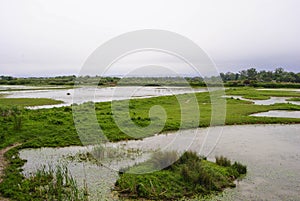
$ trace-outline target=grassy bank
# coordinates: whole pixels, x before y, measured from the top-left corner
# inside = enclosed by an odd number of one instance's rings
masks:
[[[232,182],[243,175],[247,173],[247,168],[239,163],[235,162],[233,165],[227,158],[222,157],[218,157],[216,163],[210,162],[203,158],[199,157],[196,153],[190,152],[185,152],[176,162],[160,171],[144,174],[131,174],[131,171],[136,171],[136,168],[145,170],[153,168],[152,166],[159,166],[165,163],[165,161],[171,158],[176,157],[176,153],[172,152],[165,152],[163,153],[156,153],[150,160],[131,168],[125,173],[120,173],[120,177],[117,181],[115,190],[119,193],[120,197],[124,198],[158,200],[176,200],[185,197],[204,196],[215,192],[219,192],[228,187],[233,187],[236,185]]]
[[[43,86],[44,85],[37,87],[33,86],[29,88],[11,88],[7,87],[7,89],[1,89],[0,87],[0,92],[6,92],[23,91],[29,91],[46,90],[61,90],[72,89],[75,87],[73,86],[67,86],[59,87]]]
[[[300,101],[300,98],[290,98],[288,99],[286,100],[288,101]]]
[[[243,98],[251,99],[256,100],[264,100],[268,99],[272,96],[279,97],[294,97],[292,98],[300,97],[300,93],[295,91],[290,91],[284,90],[280,91],[272,90],[257,90],[256,88],[248,87],[245,87],[241,88],[231,88],[226,90],[226,94],[229,95],[238,95],[243,96]]]
[[[63,103],[63,101],[50,99],[46,98],[4,98],[0,97],[0,107],[6,107],[17,106],[21,107],[30,106],[34,106],[49,105],[53,105]]]
[[[75,145],[82,145],[75,128],[71,107],[62,107],[58,108],[34,110],[23,109],[14,116],[12,112],[2,113],[0,116],[0,125],[2,130],[0,132],[0,149],[14,143],[19,142],[23,143],[21,148],[55,147]],[[165,109],[167,116],[166,122],[161,132],[173,131],[179,129],[182,115],[185,115],[185,128],[200,127],[206,127],[210,125],[211,115],[211,103],[208,92],[196,94],[200,110],[200,121],[195,123],[195,112],[188,102],[190,95],[179,95],[185,104],[183,106],[188,113],[184,114],[181,113],[180,106],[175,96],[155,97],[155,98],[131,100],[129,104],[130,114],[130,119],[123,121],[124,125],[128,125],[128,121],[132,120],[137,125],[144,127],[150,124],[149,110],[152,106],[159,105]],[[255,105],[250,102],[228,98],[226,105],[227,109],[225,125],[252,124],[266,124],[281,123],[285,124],[300,123],[300,119],[290,118],[254,117],[248,115],[259,112],[265,112],[271,110],[300,110],[300,106],[289,104],[259,105]],[[3,182],[0,185],[0,191],[4,196],[16,198],[21,195],[20,184],[24,181],[24,177],[20,173],[20,169],[25,162],[18,158],[16,148],[7,154],[7,158],[10,162],[10,166],[6,170],[6,175]],[[111,141],[116,141],[133,139],[118,128],[114,119],[110,101],[104,103],[95,103],[96,114],[99,124],[107,138]],[[245,89],[231,89],[227,90],[227,94],[247,96],[251,96],[251,92],[256,94],[252,96],[279,96],[300,97],[299,93],[275,91],[258,91],[251,89]],[[161,116],[154,113],[152,120],[158,124],[161,122]],[[122,110],[122,105],[125,101],[116,101],[118,110]],[[32,101],[20,103],[23,106],[28,106]],[[204,166],[210,162],[204,160],[200,163]],[[5,105],[9,106],[10,100],[6,99]],[[90,103],[86,103],[83,107],[89,107]],[[155,134],[154,132],[143,136],[149,136]],[[14,126],[19,122],[19,127]],[[165,173],[167,177],[169,173]]]

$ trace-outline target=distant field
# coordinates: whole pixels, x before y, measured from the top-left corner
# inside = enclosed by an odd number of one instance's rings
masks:
[[[300,98],[290,98],[288,99],[286,100],[288,101],[300,101]]]
[[[270,98],[271,96],[280,97],[287,97],[300,98],[300,93],[296,91],[291,91],[285,90],[279,91],[281,90],[258,90],[254,88],[250,87],[244,87],[242,88],[230,88],[226,90],[226,94],[229,95],[238,95],[243,96],[243,98],[251,99],[256,100],[266,100]]]
[[[6,92],[21,91],[28,91],[43,90],[52,90],[67,89],[71,89],[75,88],[72,86],[68,86],[54,87],[44,86],[34,87],[35,86],[28,88],[9,88],[9,87],[6,89],[1,89],[0,87],[0,92]]]
[[[46,98],[1,98],[1,95],[0,98],[0,107],[3,106],[9,107],[12,106],[22,106],[20,107],[29,106],[36,106],[47,105],[51,105],[63,103],[63,101],[50,99]]]

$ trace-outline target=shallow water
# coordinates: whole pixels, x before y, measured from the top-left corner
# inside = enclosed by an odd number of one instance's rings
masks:
[[[23,167],[23,174],[28,177],[34,173],[39,169],[46,168],[46,169],[50,168],[54,169],[58,166],[66,166],[76,181],[79,187],[83,188],[84,184],[86,184],[90,195],[89,200],[100,200],[107,199],[112,200],[114,199],[111,193],[111,189],[112,189],[115,183],[118,178],[118,169],[123,168],[134,165],[135,162],[141,162],[150,157],[144,153],[145,157],[142,158],[138,156],[134,157],[135,161],[131,158],[118,158],[116,161],[104,163],[104,166],[90,161],[88,162],[80,160],[78,157],[74,157],[77,154],[86,153],[91,151],[93,147],[89,147],[71,146],[72,147],[56,148],[25,149],[20,151],[20,157],[27,160],[27,162]],[[112,168],[107,168],[110,164]],[[68,158],[73,157],[73,159]]]
[[[250,116],[267,117],[276,117],[293,118],[300,118],[300,111],[291,111],[275,110],[270,110],[272,111],[258,113],[250,115]]]
[[[248,169],[248,174],[243,180],[238,182],[237,187],[233,189],[227,189],[223,195],[213,199],[218,200],[300,200],[299,191],[300,193],[300,125],[249,125],[245,126],[230,126],[187,130],[180,132],[159,135],[147,138],[143,140],[114,143],[110,143],[116,146],[123,146],[129,148],[138,148],[147,151],[156,149],[183,150],[189,149],[208,156],[208,160],[214,160],[214,156],[223,155],[247,165]],[[112,188],[117,177],[116,171],[89,163],[75,163],[69,161],[71,172],[80,183],[83,179],[87,180],[90,189],[103,189],[100,191],[92,190],[95,195],[94,197],[100,196],[97,192],[101,192],[101,196],[107,197],[111,198],[108,189]],[[26,149],[20,151],[20,157],[29,161],[24,165],[24,173],[27,174],[34,171],[43,164],[47,164],[52,161],[65,161],[65,155],[72,154],[87,148],[77,147],[69,147],[65,148],[58,148]]]
[[[220,155],[222,154],[230,158],[241,162],[247,165],[248,171],[246,178],[238,183],[237,188],[228,190],[227,197],[221,200],[300,200],[300,182],[300,174],[299,170],[300,166],[300,125],[274,125],[270,126],[243,126],[231,127],[226,130],[221,139],[219,144],[216,148],[212,155]]]
[[[58,107],[71,105],[73,103],[81,103],[90,101],[95,102],[104,102],[114,100],[119,100],[128,99],[128,95],[129,95],[133,98],[143,98],[159,96],[163,96],[177,94],[181,94],[195,92],[203,92],[208,91],[204,88],[193,88],[193,89],[186,87],[107,87],[99,88],[85,87],[75,89],[76,97],[73,98],[74,93],[74,89],[47,90],[39,90],[15,91],[6,96],[8,98],[47,98],[64,101],[64,104],[53,105],[49,105],[33,107],[28,107],[32,109]],[[133,94],[129,94],[128,93],[133,91]]]

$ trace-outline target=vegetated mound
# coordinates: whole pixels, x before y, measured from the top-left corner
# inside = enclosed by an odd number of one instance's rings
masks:
[[[174,152],[160,152],[155,154],[151,159],[143,163],[129,168],[125,173],[119,172],[120,176],[115,185],[115,189],[119,194],[120,197],[139,199],[143,198],[153,200],[170,200],[179,199],[185,197],[191,197],[211,194],[217,192],[219,192],[228,187],[235,187],[234,180],[246,174],[247,170],[246,166],[236,162],[232,164],[230,160],[222,156],[220,157],[216,157],[216,163],[211,162],[193,152],[186,152],[173,164],[159,171],[141,174],[132,174],[132,172],[137,172],[142,169],[146,172],[152,168],[151,166],[156,165],[163,167],[163,166],[167,159],[174,158]]]

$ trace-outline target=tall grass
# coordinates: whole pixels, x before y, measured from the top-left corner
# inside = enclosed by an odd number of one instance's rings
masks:
[[[1,106],[0,104],[0,116],[1,116],[7,120],[8,120],[12,118],[13,120],[13,128],[15,131],[19,131],[21,130],[22,122],[22,108],[21,108],[18,106]]]
[[[69,172],[67,167],[63,166],[57,166],[54,168],[50,167],[46,168],[45,166],[40,169],[33,175],[29,178],[24,180],[20,186],[20,188],[29,190],[28,192],[34,200],[44,200],[67,201],[88,201],[88,196],[86,186],[82,189],[79,188],[75,180]]]
[[[226,167],[230,167],[231,165],[231,161],[227,158],[223,156],[217,156],[216,159],[216,164],[222,166]]]

